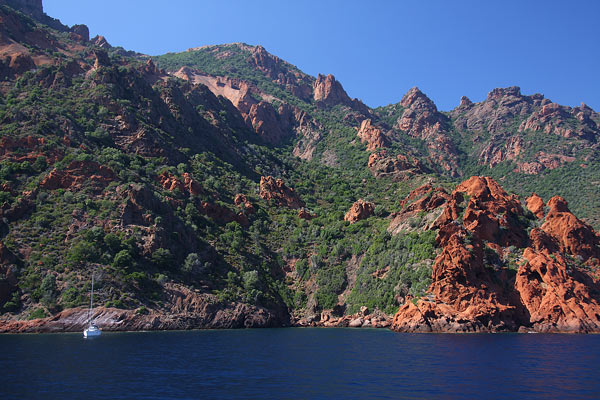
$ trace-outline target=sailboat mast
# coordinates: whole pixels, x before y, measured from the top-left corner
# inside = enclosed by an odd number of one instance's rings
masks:
[[[93,300],[94,282],[94,275],[92,272],[92,282],[90,300],[90,307],[88,311],[88,323],[91,319],[91,313],[93,306]]]

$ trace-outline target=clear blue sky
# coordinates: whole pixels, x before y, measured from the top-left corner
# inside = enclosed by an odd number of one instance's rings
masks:
[[[583,102],[600,111],[600,1],[564,0],[504,0],[500,1],[468,0],[359,1],[351,0],[320,1],[244,0],[105,0],[101,1],[67,0],[44,0],[45,12],[67,24],[85,23],[90,27],[92,35],[103,34],[111,44],[151,55],[182,51],[197,46],[235,42],[263,45],[268,51],[290,62],[311,75],[333,73],[352,97],[358,97],[372,107],[398,102],[404,93],[413,86],[418,86],[433,99],[442,111],[457,107],[462,94],[481,102],[494,87],[520,86],[525,94],[542,93],[555,102],[573,106]]]

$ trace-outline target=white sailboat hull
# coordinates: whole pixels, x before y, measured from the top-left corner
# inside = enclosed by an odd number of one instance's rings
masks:
[[[91,327],[89,328],[84,330],[83,334],[85,338],[99,336],[101,335],[101,330],[97,328]]]

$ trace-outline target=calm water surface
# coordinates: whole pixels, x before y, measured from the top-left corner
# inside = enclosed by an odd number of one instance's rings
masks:
[[[0,399],[95,399],[120,398],[124,399],[267,398],[303,399],[308,398],[445,398],[487,398],[491,399],[556,398],[600,399],[600,335],[567,335],[513,334],[475,335],[399,334],[383,330],[321,329],[283,329],[141,333],[105,333],[100,338],[84,340],[80,334],[48,335],[0,335]]]

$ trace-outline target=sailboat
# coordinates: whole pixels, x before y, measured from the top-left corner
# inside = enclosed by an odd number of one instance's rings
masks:
[[[101,330],[97,326],[91,319],[91,315],[93,307],[93,302],[94,280],[94,276],[92,272],[92,280],[90,300],[90,307],[88,311],[88,328],[84,330],[83,334],[84,338],[99,336],[101,335]]]

